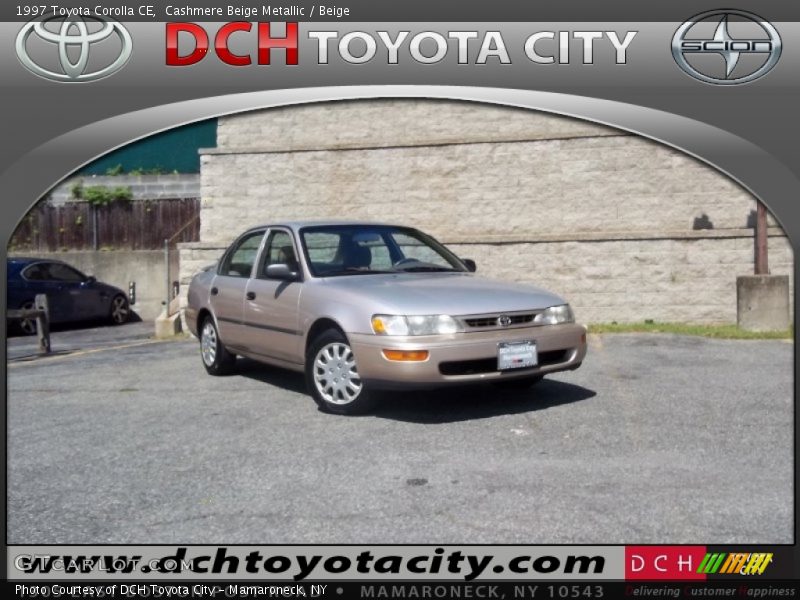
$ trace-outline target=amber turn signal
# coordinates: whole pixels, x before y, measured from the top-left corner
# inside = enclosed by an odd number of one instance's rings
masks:
[[[382,352],[385,358],[392,361],[416,362],[428,360],[429,352],[426,350],[405,351],[397,350],[390,350],[384,349]]]

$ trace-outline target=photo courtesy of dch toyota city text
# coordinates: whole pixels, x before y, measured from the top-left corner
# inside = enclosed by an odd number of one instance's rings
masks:
[[[800,240],[800,154],[798,134],[800,7],[780,0],[532,3],[390,2],[56,0],[56,4],[16,1],[0,6],[0,207],[4,269],[3,445],[5,542],[0,563],[8,592],[17,598],[503,598],[508,599],[789,598],[798,597],[797,466],[796,248]]]

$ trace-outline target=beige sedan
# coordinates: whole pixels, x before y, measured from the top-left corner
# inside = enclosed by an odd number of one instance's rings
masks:
[[[309,390],[321,409],[340,414],[362,413],[372,405],[376,390],[424,388],[484,381],[506,386],[530,386],[548,373],[578,368],[586,353],[586,328],[575,323],[571,308],[561,297],[540,288],[474,276],[475,262],[459,258],[433,238],[413,228],[375,223],[335,222],[290,222],[253,228],[240,235],[215,266],[196,275],[190,284],[186,319],[192,332],[199,338],[203,365],[212,376],[232,372],[237,355],[305,373]]]

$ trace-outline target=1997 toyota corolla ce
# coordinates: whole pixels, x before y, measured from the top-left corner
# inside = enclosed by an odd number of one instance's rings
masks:
[[[459,258],[433,238],[413,228],[371,223],[292,222],[249,229],[232,244],[216,265],[194,276],[189,289],[186,319],[192,332],[199,337],[203,364],[212,376],[231,372],[237,355],[305,373],[309,390],[322,410],[343,414],[361,413],[371,405],[375,390],[391,388],[432,387],[453,383],[490,382],[514,386],[530,386],[545,374],[579,367],[586,353],[586,328],[576,324],[570,307],[561,297],[537,287],[496,281],[474,276],[475,262]]]

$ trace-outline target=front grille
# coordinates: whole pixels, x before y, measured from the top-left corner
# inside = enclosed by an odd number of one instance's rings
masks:
[[[447,361],[439,364],[439,370],[442,375],[471,375],[498,372],[497,367],[497,358],[488,358],[486,359],[480,359],[461,361]],[[561,363],[567,361],[572,350],[568,349],[562,350],[543,352],[538,354],[538,366],[542,367]]]
[[[487,315],[483,315],[472,317],[466,317],[462,320],[470,328],[500,328],[531,323],[534,319],[537,313],[526,313],[522,314],[515,314],[505,315],[499,314]],[[508,317],[508,323],[505,325],[500,325],[497,320],[502,316]]]

